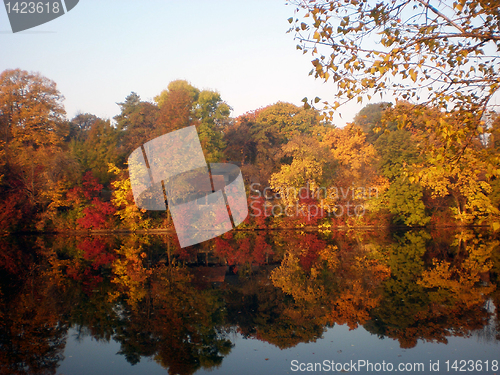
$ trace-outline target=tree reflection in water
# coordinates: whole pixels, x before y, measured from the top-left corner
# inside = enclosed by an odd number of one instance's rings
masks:
[[[418,340],[446,343],[449,337],[475,335],[483,340],[498,341],[500,324],[495,312],[499,308],[500,294],[498,289],[500,266],[499,241],[492,235],[470,231],[455,233],[431,233],[422,230],[374,235],[367,232],[335,232],[328,234],[294,231],[250,232],[230,232],[215,240],[180,250],[175,236],[16,237],[5,237],[0,240],[0,374],[53,374],[62,360],[69,327],[76,329],[80,338],[89,336],[98,341],[114,340],[121,345],[120,353],[133,365],[145,358],[153,359],[172,374],[192,374],[201,368],[216,369],[233,348],[232,336],[236,332],[244,337],[265,341],[283,349],[302,343],[316,341],[329,326],[346,324],[351,330],[361,326],[378,336],[396,339],[404,349],[414,347]]]

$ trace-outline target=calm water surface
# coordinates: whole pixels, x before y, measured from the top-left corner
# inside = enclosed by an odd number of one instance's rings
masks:
[[[0,374],[211,374],[371,373],[500,373],[499,319],[496,313],[499,303],[500,243],[496,235],[469,230],[456,232],[429,232],[420,230],[394,233],[368,232],[232,232],[221,238],[181,250],[173,236],[0,237]]]

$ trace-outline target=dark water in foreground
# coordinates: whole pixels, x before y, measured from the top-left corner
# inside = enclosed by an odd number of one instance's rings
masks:
[[[0,238],[0,374],[214,374],[363,373],[461,373],[500,374],[500,341],[499,304],[500,242],[495,235],[471,231],[449,232],[414,231],[391,233],[353,231],[316,233],[275,231],[250,233],[234,232],[218,239],[185,249],[179,249],[175,238],[167,236],[11,237]]]

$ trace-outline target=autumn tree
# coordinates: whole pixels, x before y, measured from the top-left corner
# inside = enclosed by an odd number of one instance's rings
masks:
[[[223,150],[225,146],[223,139],[223,131],[228,122],[229,115],[231,110],[228,104],[224,102],[218,92],[210,90],[201,90],[201,91],[184,80],[171,81],[166,90],[163,90],[155,99],[159,109],[158,123],[157,127],[161,130],[162,134],[187,127],[187,126],[196,125],[202,147],[208,162],[216,162],[223,159]]]
[[[120,114],[114,117],[119,136],[119,141],[118,145],[120,154],[124,162],[132,151],[146,142],[162,134],[157,123],[159,114],[159,110],[156,104],[141,100],[140,96],[133,92],[126,97],[124,102],[118,104],[121,110]]]
[[[116,164],[120,161],[119,148],[119,133],[117,129],[111,125],[110,121],[97,118],[93,122],[89,129],[86,130],[85,138],[81,140],[73,140],[70,146],[70,150],[75,159],[79,161],[83,171],[92,171],[93,175],[98,178],[99,182],[105,185],[109,185],[112,175],[108,170],[108,163],[112,163]]]
[[[326,81],[331,80],[337,87],[335,103],[324,102],[325,109],[330,109],[330,115],[342,104],[356,98],[361,103],[365,97],[370,100],[374,94],[389,94],[396,98],[421,104],[415,109],[433,108],[443,113],[425,125],[438,141],[429,149],[418,178],[421,184],[433,190],[435,198],[451,194],[455,202],[455,216],[463,223],[469,224],[474,221],[498,216],[497,210],[489,203],[487,197],[491,190],[488,181],[478,181],[477,176],[485,176],[487,180],[500,174],[498,156],[486,157],[471,150],[477,139],[484,138],[485,116],[491,108],[491,100],[500,87],[499,53],[500,45],[500,15],[497,1],[461,0],[449,4],[439,1],[407,0],[373,3],[361,0],[332,1],[295,0],[297,17],[288,18],[299,44],[297,48],[311,54],[313,67],[310,74]],[[500,228],[500,222],[495,218],[495,227]],[[397,125],[404,128],[404,120]],[[318,103],[320,99],[315,97],[314,102]]]
[[[329,131],[324,137],[323,143],[329,148],[330,153],[336,164],[336,168],[331,185],[333,190],[328,194],[332,199],[329,205],[339,205],[342,207],[336,215],[341,216],[347,214],[349,217],[352,213],[348,206],[360,205],[364,208],[364,204],[368,199],[376,196],[387,188],[387,181],[384,177],[379,175],[376,166],[377,166],[378,156],[374,146],[366,141],[366,134],[358,127],[352,124],[349,124],[341,129],[337,128]],[[341,210],[345,210],[344,214]]]
[[[272,189],[278,193],[285,208],[287,216],[300,216],[297,207],[301,207],[308,223],[312,217],[318,219],[331,209],[328,198],[330,191],[326,189],[331,185],[335,167],[335,163],[327,147],[318,140],[312,137],[304,137],[296,136],[283,146],[280,153],[283,157],[291,159],[290,163],[284,162],[278,172],[272,174],[269,182]]]
[[[114,176],[114,180],[111,184],[113,188],[112,203],[117,210],[115,214],[120,218],[120,223],[126,227],[133,230],[141,228],[148,228],[150,225],[151,219],[145,217],[145,210],[139,209],[135,203],[132,190],[131,182],[125,170],[121,170],[112,164],[109,164],[109,170]]]
[[[323,127],[316,126],[316,134],[300,134],[283,144],[280,151],[275,153],[275,157],[281,165],[280,170],[272,174],[270,180],[270,186],[279,193],[283,203],[287,206],[293,206],[297,204],[318,211],[314,216],[332,215],[334,212],[337,217],[351,214],[352,208],[369,198],[372,194],[377,195],[379,189],[386,185],[386,180],[378,175],[376,170],[377,154],[373,145],[366,142],[366,135],[359,127],[349,124],[342,129],[327,126]]]
[[[62,119],[65,113],[62,103],[63,97],[58,91],[54,82],[38,74],[17,69],[4,71],[0,76],[1,139],[6,142],[15,142],[22,146],[36,149],[45,146],[54,145],[60,142],[62,134]]]
[[[199,90],[184,80],[177,80],[169,83],[168,88],[164,90],[157,96],[154,99],[160,110],[159,121],[164,130],[162,131],[165,133],[192,125],[192,112],[195,103],[198,99],[200,92]]]
[[[116,210],[110,202],[103,201],[100,197],[104,185],[99,184],[98,179],[93,175],[92,171],[87,171],[83,176],[81,184],[69,189],[65,195],[65,199],[62,202],[68,210],[65,214],[67,221],[65,224],[71,227],[77,226],[78,229],[109,229],[114,227],[114,215]]]
[[[63,141],[68,132],[68,127],[64,119],[65,112],[62,103],[63,98],[57,89],[55,83],[37,73],[30,73],[26,71],[17,69],[4,71],[0,75],[0,142],[3,144],[0,165],[2,169],[0,173],[3,177],[0,183],[2,211],[6,209],[20,213],[24,219],[24,225],[28,224],[33,217],[45,210],[52,199],[52,194],[63,180],[71,161],[63,151]],[[4,201],[4,197],[11,198]]]
[[[251,138],[255,145],[256,155],[254,164],[257,177],[261,183],[267,183],[270,176],[278,167],[281,161],[281,156],[280,151],[282,146],[287,143],[293,138],[297,136],[305,136],[320,132],[320,122],[319,113],[314,110],[301,108],[290,103],[279,102],[257,111],[253,119],[249,118],[251,122]]]
[[[84,140],[87,136],[89,131],[94,123],[98,120],[98,116],[88,113],[78,113],[70,122],[70,129],[69,138],[71,139]]]
[[[488,149],[487,153],[493,156],[500,155],[500,114],[493,112],[491,114],[491,123],[486,134],[487,140],[486,144]],[[488,197],[495,208],[500,208],[500,179],[496,176],[490,181],[491,189],[492,189]]]
[[[256,111],[251,111],[237,117],[232,124],[225,129],[224,134],[224,141],[226,145],[224,152],[228,160],[239,162],[242,166],[249,165],[255,162],[256,156],[256,143],[254,139],[252,139],[252,128],[255,123]]]
[[[224,141],[226,145],[224,152],[227,160],[240,163],[243,177],[248,184],[255,183],[264,183],[265,181],[261,181],[261,177],[264,173],[268,178],[268,171],[262,171],[262,166],[257,164],[258,156],[262,157],[259,152],[258,143],[254,136],[258,115],[264,109],[260,108],[255,110],[247,112],[235,118],[231,124],[224,129]]]
[[[324,138],[324,144],[329,147],[332,157],[336,159],[342,168],[341,174],[339,172],[338,180],[343,179],[349,184],[355,183],[363,185],[370,181],[370,174],[373,174],[372,167],[377,157],[374,146],[366,142],[366,134],[359,128],[351,124],[343,128],[336,128],[329,131]]]
[[[430,191],[432,198],[447,198],[454,216],[462,224],[480,223],[487,220],[493,223],[496,227],[500,227],[499,218],[500,213],[490,200],[489,195],[493,189],[490,184],[499,174],[499,155],[483,146],[482,136],[486,130],[482,125],[482,121],[468,112],[445,112],[438,109],[421,106],[406,105],[394,107],[394,120],[406,127],[415,135],[416,143],[422,157],[412,167],[409,182],[418,182],[422,186]],[[477,133],[468,133],[464,127],[467,122],[477,124]]]
[[[336,96],[339,100],[332,104],[336,108],[343,102],[357,98],[361,102],[363,94],[369,98],[375,93],[389,92],[403,99],[415,98],[429,101],[442,108],[467,110],[480,117],[493,95],[499,88],[500,72],[498,68],[500,43],[500,17],[497,1],[459,0],[450,5],[439,1],[408,0],[374,3],[358,0],[336,1],[295,0],[297,18],[291,17],[288,21],[294,25],[291,29],[299,43],[297,48],[312,54],[314,67],[311,74],[326,81],[331,79],[338,89]]]

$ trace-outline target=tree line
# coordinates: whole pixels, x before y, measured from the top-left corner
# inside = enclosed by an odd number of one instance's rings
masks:
[[[0,228],[5,231],[34,230],[114,229],[167,228],[173,226],[168,213],[141,211],[135,206],[127,170],[127,158],[133,150],[155,137],[195,124],[207,162],[231,162],[240,165],[247,187],[251,215],[243,225],[247,227],[314,225],[404,225],[409,226],[486,224],[500,227],[499,137],[500,117],[494,112],[478,115],[465,111],[450,112],[432,104],[415,105],[406,101],[386,102],[366,105],[344,128],[336,127],[316,109],[280,102],[234,117],[230,116],[231,109],[217,91],[198,89],[184,80],[173,81],[151,102],[142,100],[134,91],[119,104],[120,114],[111,119],[103,119],[89,113],[81,113],[68,120],[56,83],[40,74],[16,69],[3,71],[0,76]],[[289,207],[299,207],[309,213],[300,217],[286,214]],[[344,210],[347,204],[363,207],[362,214]],[[256,215],[270,205],[275,209],[269,214]],[[260,193],[267,188],[272,200]],[[477,132],[467,132],[472,123]]]

